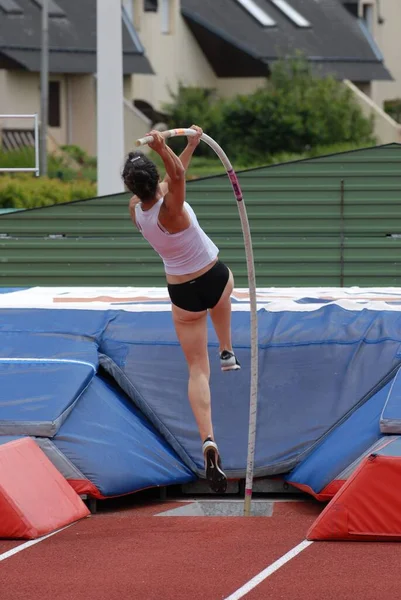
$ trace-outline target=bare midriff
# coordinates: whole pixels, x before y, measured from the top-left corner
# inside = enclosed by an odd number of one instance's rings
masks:
[[[185,283],[199,277],[211,269],[215,265],[219,258],[217,258],[211,262],[202,269],[190,274],[178,275],[166,274],[167,283],[172,284],[176,284]]]

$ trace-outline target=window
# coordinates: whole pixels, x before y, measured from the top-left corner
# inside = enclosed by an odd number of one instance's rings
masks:
[[[170,4],[171,0],[161,0],[161,34],[169,34],[171,31],[171,6]]]
[[[363,4],[363,19],[367,28],[370,33],[373,33],[373,5],[371,4]]]
[[[158,0],[144,0],[144,11],[147,12],[157,12],[158,10]]]
[[[280,10],[296,25],[300,27],[310,27],[310,23],[299,13],[285,0],[269,0]]]
[[[23,14],[23,11],[19,5],[13,0],[0,0],[0,9],[1,9],[7,14]]]
[[[49,84],[48,111],[48,123],[49,127],[61,127],[61,106],[60,81],[50,81]]]
[[[246,9],[248,13],[256,19],[262,26],[267,27],[275,26],[276,24],[274,20],[262,9],[252,0],[236,0],[242,7]]]

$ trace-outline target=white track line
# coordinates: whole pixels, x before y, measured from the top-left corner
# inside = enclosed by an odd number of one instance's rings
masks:
[[[305,540],[296,546],[257,575],[232,594],[223,600],[238,600],[243,597],[267,578],[312,544],[314,542]]]
[[[23,543],[12,549],[0,555],[0,562],[9,558],[20,552],[29,548],[32,546],[37,544],[57,534],[71,526],[73,524],[69,524],[69,525],[51,533],[36,539],[27,541],[28,542]]]

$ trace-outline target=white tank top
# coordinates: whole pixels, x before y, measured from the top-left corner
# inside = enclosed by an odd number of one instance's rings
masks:
[[[188,203],[184,201],[184,206],[190,218],[190,227],[180,232],[171,234],[166,231],[159,222],[159,213],[163,201],[163,197],[147,211],[143,211],[139,202],[135,207],[135,214],[137,226],[141,233],[163,260],[165,272],[172,275],[186,275],[201,270],[218,257],[219,249],[200,227],[195,213]]]

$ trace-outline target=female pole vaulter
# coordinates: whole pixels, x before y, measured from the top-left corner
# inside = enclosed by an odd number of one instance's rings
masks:
[[[222,467],[221,457],[214,436],[211,413],[210,370],[207,343],[207,316],[209,312],[219,342],[220,362],[222,371],[239,370],[240,365],[233,351],[231,337],[231,303],[230,298],[234,285],[233,275],[229,268],[218,259],[219,249],[200,227],[194,211],[186,201],[186,171],[203,132],[201,128],[194,125],[190,128],[197,131],[197,136],[189,137],[186,148],[179,157],[167,146],[165,139],[159,131],[150,131],[153,141],[148,145],[162,158],[166,171],[166,177],[161,181],[156,165],[141,152],[131,152],[126,161],[122,175],[125,185],[133,194],[129,206],[131,219],[143,236],[160,256],[164,264],[168,291],[172,305],[172,314],[176,333],[187,362],[189,372],[188,393],[190,404],[197,423],[201,439],[207,479],[213,492],[222,493],[227,490],[227,479]]]

